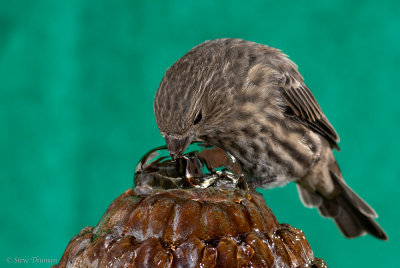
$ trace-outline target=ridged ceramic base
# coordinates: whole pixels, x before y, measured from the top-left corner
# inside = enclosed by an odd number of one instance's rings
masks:
[[[314,259],[313,253],[302,231],[285,224],[279,224],[260,194],[252,190],[246,191],[238,189],[226,190],[216,188],[198,189],[188,189],[164,190],[156,191],[151,194],[138,196],[130,189],[114,200],[96,227],[87,227],[71,240],[57,267],[327,267],[322,260]]]

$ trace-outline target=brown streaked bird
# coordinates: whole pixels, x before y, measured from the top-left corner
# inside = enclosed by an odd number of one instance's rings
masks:
[[[333,219],[345,237],[354,238],[368,233],[377,238],[387,240],[387,235],[374,219],[377,215],[374,210],[353,191],[345,182],[332,151],[338,148],[339,137],[305,83],[295,64],[277,49],[264,45],[239,39],[218,39],[205,42],[192,49],[168,69],[156,93],[154,104],[155,114],[158,127],[166,141],[169,152],[173,158],[180,157],[191,142],[197,140],[213,144],[231,153],[239,162],[250,185],[254,187],[268,188],[282,186],[291,181],[296,181],[300,197],[305,206],[318,208],[321,215]]]

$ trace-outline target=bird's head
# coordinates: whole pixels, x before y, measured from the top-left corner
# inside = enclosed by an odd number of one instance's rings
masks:
[[[204,43],[192,49],[168,69],[157,91],[154,102],[154,108],[156,120],[159,129],[166,141],[169,152],[174,159],[181,156],[193,140],[206,140],[216,134],[226,131],[230,121],[231,112],[234,108],[232,97],[232,91],[237,88],[243,79],[240,76],[245,66],[233,60],[228,60],[229,56],[235,59],[234,55],[229,55],[232,45],[227,45],[227,38]]]
[[[196,97],[184,96],[184,92],[180,90],[176,90],[175,92],[167,92],[162,96],[160,92],[168,91],[168,89],[161,88],[157,93],[155,101],[155,114],[158,127],[163,137],[165,138],[169,153],[173,159],[181,157],[191,142],[202,136],[213,123],[213,118],[206,106],[206,102],[199,96],[197,100]],[[195,90],[198,91],[196,95],[200,93],[200,90]]]

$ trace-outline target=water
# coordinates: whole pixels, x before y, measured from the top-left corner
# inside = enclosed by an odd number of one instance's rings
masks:
[[[166,146],[158,147],[148,152],[141,160],[138,164],[135,171],[134,186],[135,193],[139,195],[144,194],[149,194],[156,190],[199,188],[217,187],[220,188],[239,188],[244,190],[248,189],[242,172],[235,158],[228,153],[217,147],[202,143],[196,142],[191,144],[181,159],[173,160],[170,156]]]

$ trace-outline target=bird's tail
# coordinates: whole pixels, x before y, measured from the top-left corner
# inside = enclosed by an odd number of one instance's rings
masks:
[[[311,192],[297,184],[297,186],[300,198],[305,206],[310,207],[317,207],[321,215],[333,219],[343,235],[349,238],[354,238],[368,233],[378,239],[387,240],[388,238],[384,231],[374,219],[378,217],[373,209],[349,187],[341,177],[340,171],[335,161],[333,162],[334,166],[331,165],[329,174],[337,190],[338,194],[331,198],[327,198],[317,192]]]

